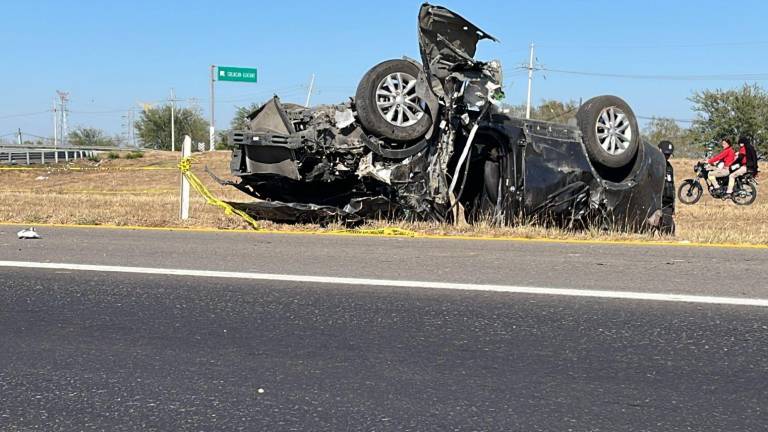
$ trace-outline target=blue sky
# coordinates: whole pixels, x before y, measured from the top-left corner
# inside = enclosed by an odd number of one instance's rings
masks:
[[[52,115],[49,111],[57,89],[71,92],[70,126],[95,126],[112,134],[122,132],[121,117],[130,109],[139,109],[138,103],[162,101],[173,87],[178,98],[193,99],[208,116],[210,64],[259,68],[259,83],[217,83],[217,128],[227,126],[236,106],[263,101],[276,91],[284,100],[304,102],[311,73],[317,75],[313,103],[338,103],[353,94],[358,81],[368,68],[382,60],[406,56],[418,58],[416,19],[420,1],[363,2],[359,1],[163,1],[104,2],[63,1],[3,2],[0,48],[3,60],[0,70],[0,136],[18,129],[41,136],[52,135]],[[497,1],[450,1],[441,2],[499,39],[500,43],[482,41],[477,58],[502,60],[506,71],[507,103],[523,103],[526,91],[525,72],[515,69],[527,61],[528,43],[535,42],[539,64],[552,69],[631,75],[669,75],[680,76],[761,73],[768,79],[768,2],[756,1]],[[655,80],[599,77],[537,72],[532,94],[535,102],[545,99],[576,100],[602,94],[616,94],[626,99],[638,115],[693,118],[687,98],[695,89],[740,87],[744,80]]]

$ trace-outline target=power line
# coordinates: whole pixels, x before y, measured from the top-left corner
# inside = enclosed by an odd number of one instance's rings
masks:
[[[671,120],[676,122],[687,123],[693,123],[697,120],[689,119],[679,119],[670,117],[660,116],[641,116],[637,115],[635,116],[639,119],[648,120]]]
[[[733,41],[729,42],[714,42],[692,43],[647,44],[565,44],[556,43],[552,44],[536,44],[541,47],[550,48],[588,49],[597,49],[601,48],[610,49],[651,49],[674,48],[700,48],[723,47],[748,46],[761,46],[768,45],[768,41]]]
[[[37,135],[29,133],[30,132],[24,132],[23,135],[27,136],[31,136],[39,139],[50,140],[51,140],[51,138]]]
[[[283,95],[289,95],[293,96],[302,93],[306,89],[306,85],[294,85],[292,86],[256,92],[245,93],[233,98],[216,100],[216,104],[249,101],[261,97],[274,94]],[[60,97],[59,95],[56,109],[32,112],[8,114],[0,115],[0,119],[4,119],[24,117],[53,113],[54,111],[57,115],[59,123],[61,123],[63,111],[61,107]],[[73,110],[66,107],[66,114],[91,115],[116,114],[124,114],[134,108],[120,108],[100,110]],[[186,102],[195,105],[199,103],[207,102],[208,98],[201,98],[192,97],[188,98],[179,98],[175,100],[178,102]],[[166,100],[161,100],[145,102],[146,105],[156,105],[168,102],[167,98]],[[68,103],[68,95],[65,95],[66,100]],[[11,135],[17,134],[14,131]]]
[[[295,94],[300,92],[303,93],[307,86],[302,84],[303,85],[293,85],[293,86],[276,89],[267,90],[251,93],[242,94],[234,98],[226,99],[217,99],[216,104],[223,103],[239,102],[243,101],[252,100],[257,97],[263,97],[267,95],[278,94]]]
[[[624,74],[606,73],[568,70],[539,67],[538,70],[555,73],[559,73],[575,75],[614,78],[633,79],[656,80],[689,81],[718,80],[768,80],[768,72],[758,73],[735,74],[699,75],[652,75]]]
[[[44,110],[46,111],[33,112],[29,113],[13,114],[0,116],[0,119],[12,118],[19,117],[24,117],[43,114],[49,113],[52,111],[50,110]]]
[[[104,114],[123,113],[127,111],[124,109],[113,109],[115,110],[95,111],[85,111],[73,110],[69,110],[70,113],[83,114]]]

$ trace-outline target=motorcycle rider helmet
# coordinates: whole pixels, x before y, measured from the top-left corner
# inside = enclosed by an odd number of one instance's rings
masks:
[[[673,144],[669,141],[665,140],[663,141],[659,142],[658,147],[665,156],[670,156],[673,154],[674,148]]]

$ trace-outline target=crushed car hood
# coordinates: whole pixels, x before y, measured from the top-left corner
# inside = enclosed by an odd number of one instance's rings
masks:
[[[497,61],[485,62],[474,60],[478,42],[484,39],[499,41],[495,38],[459,15],[445,8],[424,3],[420,8],[418,24],[418,34],[423,74],[419,78],[417,92],[428,107],[430,113],[436,117],[439,104],[446,105],[450,96],[462,93],[469,98],[481,95],[479,100],[467,101],[473,106],[482,107],[486,100],[492,100],[501,95],[502,79],[501,64]],[[470,83],[471,91],[464,92],[458,83]],[[431,137],[432,130],[426,136]]]
[[[453,72],[470,66],[475,63],[474,56],[476,52],[477,43],[483,39],[498,40],[459,15],[445,8],[424,3],[421,7],[419,14],[419,42],[422,59],[426,70],[435,78],[442,81]]]

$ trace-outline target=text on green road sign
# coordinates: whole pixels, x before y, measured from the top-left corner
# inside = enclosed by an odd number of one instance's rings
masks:
[[[217,76],[219,81],[236,81],[257,83],[257,69],[253,68],[227,67],[221,66],[217,68]]]

